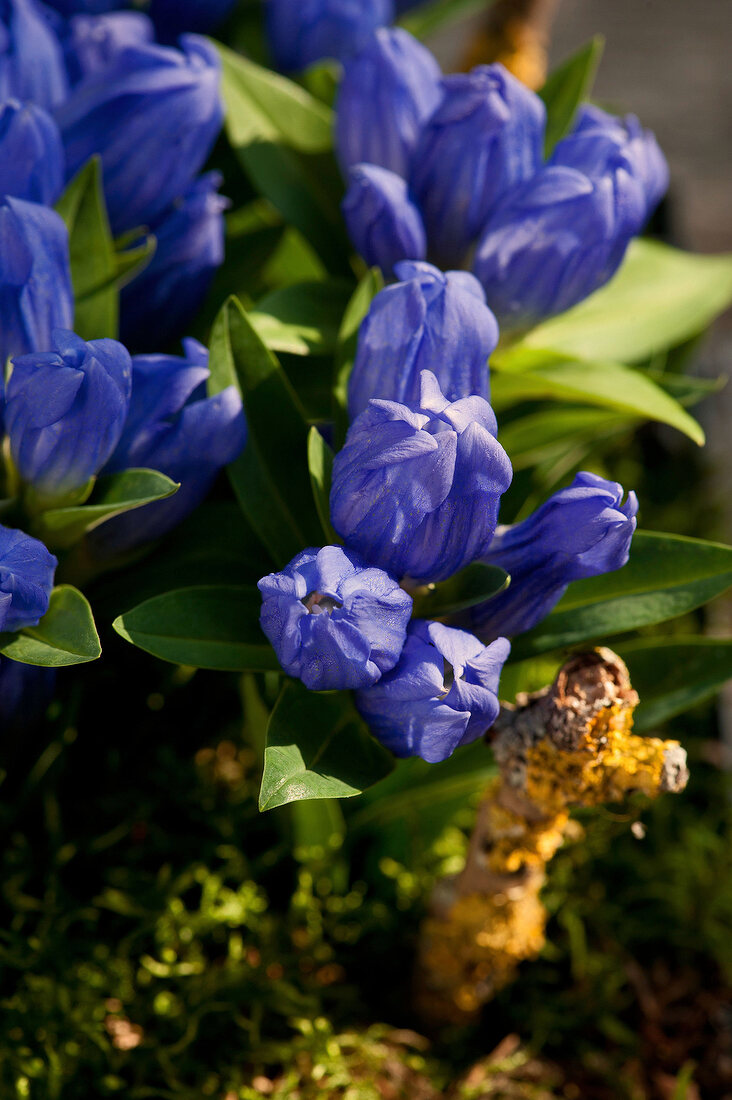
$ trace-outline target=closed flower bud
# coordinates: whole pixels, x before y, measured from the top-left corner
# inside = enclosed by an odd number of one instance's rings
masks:
[[[78,83],[81,79],[107,71],[116,63],[120,53],[129,47],[153,43],[155,35],[152,21],[141,12],[116,11],[101,15],[79,14],[69,20],[63,40],[66,63],[72,84]]]
[[[423,124],[436,108],[441,96],[441,71],[431,52],[404,30],[383,28],[378,30],[355,57],[347,61],[337,103],[335,138],[338,159],[345,177],[350,167],[360,163],[373,164],[407,177],[415,147]]]
[[[56,34],[45,16],[42,5],[33,0],[0,0],[0,101],[12,98],[31,102],[48,109],[60,103],[67,94],[68,86],[61,45]]]
[[[224,223],[223,212],[229,204],[217,191],[223,179],[218,172],[211,172],[198,179],[181,198],[176,200],[159,225],[153,227],[157,245],[151,261],[133,281],[123,288],[121,296],[121,337],[129,346],[142,347],[152,331],[159,346],[165,346],[179,338],[197,312],[215,274],[224,257]]]
[[[433,372],[446,398],[453,401],[474,395],[489,399],[488,359],[498,342],[498,328],[492,312],[487,308],[483,291],[476,279],[467,272],[441,272],[427,263],[401,263],[395,268],[399,282],[382,290],[374,300],[360,330],[356,358],[349,382],[348,400],[351,419],[362,412],[371,398],[379,398],[411,405],[419,404],[421,389],[421,371]]]
[[[298,71],[326,58],[342,60],[359,51],[377,28],[389,24],[394,16],[393,0],[265,0],[265,19],[270,48],[277,67],[285,71]]]
[[[342,205],[343,216],[351,239],[356,249],[368,265],[380,267],[387,277],[392,276],[395,264],[403,260],[423,260],[426,253],[426,239],[424,227],[419,211],[408,195],[406,182],[395,173],[373,165],[362,164],[350,169],[348,190]]]
[[[120,437],[128,409],[131,381],[131,359],[125,348],[116,341],[104,338],[87,343],[70,331],[55,329],[52,339],[55,352],[37,352],[14,358],[12,371],[6,390],[5,420],[12,458],[20,477],[44,502],[62,500],[70,496],[96,475],[111,455]]]
[[[95,553],[101,557],[119,554],[167,533],[197,507],[206,496],[221,468],[238,457],[246,442],[246,424],[239,392],[232,386],[211,397],[207,397],[206,384],[209,374],[207,349],[190,338],[183,343],[185,356],[147,355],[134,356],[132,363],[132,393],[127,420],[120,441],[105,470],[113,472],[135,467],[154,468],[181,484],[174,496],[109,520],[92,532],[91,540]]]
[[[443,79],[443,98],[424,128],[414,156],[410,183],[423,214],[431,251],[441,266],[460,266],[498,203],[507,192],[533,175],[542,163],[546,112],[541,99],[498,64],[478,67],[468,74],[453,75]]]
[[[219,92],[220,64],[215,46],[198,36],[182,36],[180,50],[152,45],[131,47],[121,52],[112,68],[82,81],[57,113],[66,151],[68,176],[73,176],[95,152],[101,155],[105,193],[112,230],[117,233],[158,221],[176,198],[185,192],[206,159],[222,125],[223,110]]]
[[[496,439],[496,419],[488,402],[475,395],[451,403],[444,397],[434,376],[425,370],[422,375],[421,402],[415,407],[384,400],[372,400],[351,426],[344,448],[335,456],[330,502],[332,525],[348,545],[369,561],[401,578],[408,577],[423,584],[449,577],[485,553],[494,534],[500,497],[510,485],[513,472],[507,455]]]
[[[299,678],[310,690],[332,690],[368,687],[395,665],[403,648],[413,600],[387,573],[364,562],[353,552],[337,545],[304,550],[280,572],[265,576],[258,584],[263,600],[260,622],[283,668],[289,675]]]
[[[511,636],[530,629],[545,617],[559,600],[571,581],[607,573],[621,568],[628,560],[631,541],[635,530],[638,505],[635,493],[630,492],[623,504],[623,486],[590,473],[578,473],[570,487],[553,494],[538,510],[521,523],[498,528],[484,562],[499,566],[511,575],[508,589],[472,610],[472,628],[485,640],[501,635]]]
[[[215,29],[226,17],[235,5],[236,0],[151,0],[149,11],[156,28],[160,41],[172,42],[183,32],[207,33]]]
[[[546,317],[567,310],[607,282],[621,263],[630,239],[624,208],[618,209],[613,181],[607,177],[594,180],[573,168],[549,166],[511,194],[491,218],[476,250],[473,270],[485,290],[487,300],[502,326],[528,326]]]
[[[19,530],[0,526],[0,631],[7,632],[37,625],[48,609],[57,560],[46,548],[43,543]]]
[[[52,205],[62,192],[64,176],[64,153],[58,128],[52,117],[43,109],[30,103],[22,104],[17,100],[11,99],[0,105],[0,193],[45,205]]]
[[[499,711],[498,693],[501,671],[510,651],[510,643],[503,637],[486,647],[472,634],[434,622],[415,620],[410,625],[398,664],[374,686],[357,692],[356,705],[375,736],[398,757],[417,756],[432,764],[448,758],[458,746],[469,744],[485,734],[495,721]]]
[[[42,205],[6,197],[0,201],[0,363],[5,364],[7,357],[50,348],[53,329],[72,325],[74,304],[69,261],[68,234],[64,222],[56,212]]]

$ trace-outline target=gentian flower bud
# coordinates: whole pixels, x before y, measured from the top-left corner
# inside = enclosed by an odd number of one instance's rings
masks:
[[[63,40],[65,59],[71,83],[76,84],[83,78],[109,70],[117,61],[119,54],[128,47],[152,44],[155,38],[154,26],[149,18],[141,12],[116,11],[101,15],[79,14],[69,20]]]
[[[338,546],[305,549],[281,571],[262,578],[258,584],[263,600],[260,623],[287,675],[299,678],[310,690],[331,690],[368,687],[396,664],[403,647],[413,599],[387,573],[364,562],[353,552]]]
[[[401,578],[406,576],[422,583],[444,580],[487,552],[495,529],[500,496],[510,485],[512,474],[509,458],[496,439],[496,419],[488,402],[475,395],[451,403],[444,397],[433,373],[423,371],[421,403],[415,408],[385,400],[372,400],[351,426],[344,448],[335,456],[330,503],[332,524],[347,545],[369,561]]]
[[[57,560],[46,548],[43,543],[21,531],[0,526],[0,631],[7,632],[37,625],[48,609]]]
[[[396,274],[401,281],[384,289],[376,296],[360,329],[356,357],[349,382],[348,401],[351,419],[363,411],[372,397],[413,405],[419,402],[421,390],[421,372],[427,370],[435,375],[445,396],[454,401],[474,394],[489,399],[488,359],[498,343],[498,329],[494,316],[485,304],[485,296],[477,280],[467,272],[441,272],[427,263],[403,263],[396,265]]]
[[[226,17],[233,8],[236,0],[151,0],[149,11],[158,33],[159,40],[163,42],[173,42],[181,33],[190,32],[205,34],[216,28]]]
[[[81,488],[100,470],[112,453],[120,437],[129,405],[131,382],[131,359],[126,349],[116,341],[104,338],[87,343],[70,331],[58,329],[52,335],[53,352],[36,352],[14,358],[12,372],[6,388],[5,420],[12,458],[21,479],[45,500],[62,500]]]
[[[394,13],[393,0],[265,0],[265,16],[269,43],[276,66],[285,71],[301,70],[325,58],[343,59],[358,52],[377,28],[392,23]]]
[[[35,103],[48,110],[62,101],[68,92],[68,85],[61,46],[57,36],[45,16],[41,5],[34,0],[0,0],[0,100],[14,98]]]
[[[442,267],[461,266],[469,249],[502,197],[515,186],[532,177],[542,164],[546,113],[541,99],[498,64],[478,67],[468,74],[456,74],[442,79],[443,98],[424,127],[414,155],[410,183],[425,220],[431,251]]]
[[[128,416],[121,438],[104,472],[114,472],[133,467],[154,468],[182,484],[175,495],[107,521],[92,532],[91,544],[99,557],[121,553],[165,534],[187,516],[205,498],[221,468],[239,455],[246,441],[246,425],[240,396],[233,385],[212,397],[206,397],[206,384],[209,374],[207,349],[193,339],[183,342],[185,357],[158,355],[135,356],[132,361],[132,393]]]
[[[342,204],[342,211],[350,237],[356,249],[368,265],[380,267],[387,277],[392,275],[395,264],[403,260],[423,260],[426,254],[426,235],[419,211],[408,195],[406,182],[394,172],[370,164],[359,164],[349,171],[349,187]]]
[[[18,199],[6,197],[0,199],[0,349],[0,364],[4,365],[8,357],[48,348],[51,343],[51,332],[57,327],[69,327],[73,321],[74,301],[71,280],[67,229],[61,217],[48,207]]]
[[[62,192],[64,177],[64,156],[60,133],[54,120],[45,110],[33,104],[22,104],[17,100],[11,99],[0,105],[0,193],[45,205],[52,205]]]
[[[431,52],[404,30],[380,28],[357,55],[346,62],[337,102],[335,136],[336,151],[344,177],[355,164],[364,163],[380,166],[406,178],[422,125],[437,107],[441,97],[441,71]]]
[[[470,744],[484,734],[493,724],[499,713],[498,691],[501,671],[510,651],[510,643],[502,637],[486,648],[472,634],[434,622],[415,620],[410,623],[405,644],[397,665],[374,686],[357,692],[357,707],[375,736],[398,757],[417,756],[432,764],[448,758],[458,746]]]
[[[124,343],[135,347],[144,345],[153,331],[159,346],[165,346],[177,339],[198,310],[216,271],[224,259],[224,213],[229,201],[216,193],[223,179],[218,172],[211,172],[198,179],[181,198],[176,200],[159,225],[153,227],[157,245],[151,261],[121,292],[121,332]]]
[[[222,124],[223,110],[219,92],[220,62],[215,47],[204,39],[193,35],[180,38],[181,50],[153,45],[130,47],[120,53],[114,66],[81,82],[57,112],[67,156],[67,175],[71,178],[93,153],[101,153],[105,194],[113,233],[117,234],[143,224],[152,225],[189,186],[209,154]]]
[[[575,169],[550,165],[511,194],[490,219],[476,250],[473,271],[483,286],[488,301],[502,326],[528,326],[543,318],[567,310],[607,282],[620,265],[630,239],[625,208],[618,209],[613,181],[608,177],[593,180]]]
[[[623,486],[590,473],[578,473],[571,486],[554,494],[535,512],[520,524],[499,527],[483,561],[503,568],[512,577],[507,590],[471,610],[472,627],[481,638],[488,639],[501,635],[512,636],[532,628],[550,612],[572,581],[617,570],[627,563],[632,536],[635,530],[638,505],[635,493],[629,492],[623,504]]]

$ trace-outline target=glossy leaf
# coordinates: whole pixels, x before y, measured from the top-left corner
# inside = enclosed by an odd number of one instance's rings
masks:
[[[548,158],[559,140],[568,133],[579,105],[589,98],[604,48],[604,37],[596,34],[589,42],[549,75],[539,94],[547,107],[547,121],[545,141],[545,153]]]
[[[434,33],[451,22],[484,12],[487,6],[486,0],[433,0],[426,4],[421,4],[418,9],[403,16],[398,23],[417,38],[423,38]]]
[[[415,595],[414,616],[418,618],[438,619],[467,609],[497,594],[507,588],[510,582],[510,577],[503,569],[478,562],[474,562],[446,581],[428,587],[427,591]]]
[[[640,639],[617,647],[618,652],[628,665],[633,685],[640,697],[640,704],[634,714],[634,727],[637,732],[651,731],[668,719],[713,696],[732,676],[732,640],[692,636],[684,637]]]
[[[38,625],[12,634],[0,634],[0,653],[19,662],[46,667],[62,667],[85,663],[97,659],[101,654],[101,647],[90,605],[81,592],[69,585],[59,585],[52,591],[48,610]]]
[[[249,316],[252,324],[262,340],[272,350],[302,356],[333,353],[336,346],[342,317],[352,290],[352,284],[344,280],[330,280],[322,282],[310,282],[291,285],[274,291],[258,301]]]
[[[608,433],[628,429],[640,418],[596,408],[586,408],[579,406],[563,406],[552,404],[550,408],[527,414],[506,423],[499,422],[499,440],[510,457],[514,471],[525,469],[563,450],[570,444],[594,441]]]
[[[374,298],[384,286],[383,276],[379,268],[374,267],[367,272],[361,280],[348,303],[344,312],[338,336],[335,360],[334,399],[334,416],[339,442],[344,438],[347,426],[347,394],[348,382],[355,358],[360,325],[366,316]]]
[[[254,586],[204,585],[177,589],[152,598],[119,616],[112,625],[119,635],[132,644],[166,661],[203,668],[239,671],[262,671],[279,669],[278,662],[259,625],[261,598]]]
[[[334,531],[330,521],[330,508],[329,503],[332,469],[334,456],[332,451],[316,427],[311,427],[308,439],[308,463],[313,494],[316,508],[323,530],[325,542],[330,545],[339,544],[341,541]]]
[[[369,734],[357,714],[347,693],[319,693],[307,691],[298,681],[288,680],[272,713],[269,725],[259,806],[262,811],[303,799],[342,798],[357,795],[389,773],[393,766],[392,758]]]

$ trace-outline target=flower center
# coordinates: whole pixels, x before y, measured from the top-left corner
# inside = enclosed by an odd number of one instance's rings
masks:
[[[329,613],[335,609],[342,607],[342,604],[333,598],[318,592],[312,592],[302,601],[310,614],[316,614]]]

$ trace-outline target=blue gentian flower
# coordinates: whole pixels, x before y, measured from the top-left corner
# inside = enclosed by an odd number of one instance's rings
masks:
[[[67,229],[60,216],[45,206],[14,198],[0,198],[0,347],[0,363],[5,364],[8,357],[50,348],[53,328],[69,328],[73,321],[74,301],[71,280]]]
[[[429,370],[435,375],[444,394],[450,400],[471,396],[490,397],[488,359],[498,341],[498,326],[477,280],[467,272],[442,272],[429,264],[404,262],[396,265],[397,283],[384,289],[376,296],[360,329],[356,356],[348,387],[349,414],[353,418],[364,410],[372,397],[414,405],[420,400],[422,371]]]
[[[81,13],[93,15],[110,12],[118,8],[128,6],[121,0],[43,0],[47,5],[65,16],[71,16]]]
[[[350,237],[356,249],[368,265],[380,267],[387,277],[392,276],[396,264],[403,260],[423,260],[426,254],[426,234],[420,213],[408,194],[406,182],[394,172],[369,164],[359,164],[349,171],[348,190],[342,204],[342,211]]]
[[[498,694],[500,674],[510,651],[510,643],[503,637],[486,647],[471,634],[436,622],[414,620],[410,624],[402,653],[397,665],[372,687],[356,692],[357,707],[375,736],[398,757],[417,756],[432,764],[448,758],[458,746],[469,744],[485,734],[499,714]]]
[[[57,36],[44,14],[43,6],[34,0],[0,0],[0,101],[12,98],[31,102],[48,109],[60,103],[69,91],[61,46]]]
[[[105,193],[112,229],[115,234],[158,221],[176,198],[186,191],[206,159],[222,126],[223,110],[220,95],[220,62],[215,47],[203,38],[187,34],[180,39],[181,50],[153,45],[130,47],[120,53],[114,66],[81,82],[57,112],[67,157],[67,175],[72,177],[95,152],[101,154]]]
[[[486,553],[493,537],[500,497],[510,485],[512,474],[509,458],[495,438],[496,420],[489,403],[477,395],[451,403],[444,397],[434,375],[424,370],[420,403],[415,407],[384,400],[372,400],[350,427],[344,448],[335,456],[330,503],[332,524],[349,548],[396,576],[426,583],[445,579]]]
[[[267,575],[258,584],[263,600],[260,622],[283,668],[289,675],[299,678],[310,690],[329,690],[365,687],[374,683],[397,662],[402,649],[412,608],[412,599],[389,574],[368,564],[353,552],[338,546],[327,546],[320,549],[310,548],[297,555],[281,572]]]
[[[18,530],[0,526],[0,631],[8,632],[37,625],[48,609],[57,560],[40,541]]]
[[[97,556],[104,557],[120,553],[164,535],[197,507],[206,496],[221,468],[239,455],[246,443],[246,424],[239,392],[232,386],[213,397],[206,397],[206,384],[209,374],[207,349],[190,338],[183,343],[185,356],[143,355],[133,357],[132,392],[128,416],[121,438],[104,472],[114,472],[133,467],[154,468],[181,484],[174,496],[109,520],[92,532],[91,542]]]
[[[183,32],[208,33],[216,28],[226,17],[234,7],[236,0],[151,0],[149,10],[150,16],[156,27],[160,41],[172,42]]]
[[[621,568],[628,560],[631,541],[635,530],[638,505],[635,493],[630,492],[623,504],[624,491],[621,485],[584,471],[576,476],[571,486],[554,494],[535,512],[520,524],[499,527],[483,561],[502,568],[511,575],[510,585],[505,591],[473,609],[471,615],[472,628],[485,640],[502,635],[512,636],[530,629],[543,619],[560,599],[571,581],[607,573]]]
[[[198,310],[216,271],[224,259],[224,223],[223,212],[230,203],[216,192],[223,181],[219,173],[211,172],[198,179],[181,198],[177,200],[158,225],[152,227],[157,243],[151,262],[121,291],[121,335],[125,343],[134,347],[144,346],[153,331],[159,346],[166,346],[180,336]]]
[[[326,58],[341,60],[359,51],[377,28],[391,23],[394,15],[393,0],[265,0],[265,16],[269,44],[276,66],[285,71],[297,71]]]
[[[498,63],[444,78],[442,100],[423,128],[414,156],[410,184],[423,215],[430,245],[430,253],[442,267],[461,266],[470,247],[482,230],[499,201],[516,186],[534,175],[542,163],[546,112],[541,100]]]
[[[45,205],[52,205],[61,194],[64,178],[64,156],[60,133],[54,119],[42,108],[30,103],[22,104],[17,99],[10,99],[0,105],[0,194],[7,195]]]
[[[431,52],[404,30],[380,28],[367,42],[363,49],[346,63],[337,101],[335,139],[337,155],[344,177],[355,164],[370,163],[392,171],[406,178],[422,125],[433,112],[441,98],[441,71]]]
[[[106,72],[116,63],[121,52],[129,47],[151,44],[155,38],[155,31],[151,20],[141,12],[115,11],[107,14],[78,14],[69,20],[62,38],[66,63],[71,83],[76,84],[83,78]]]

